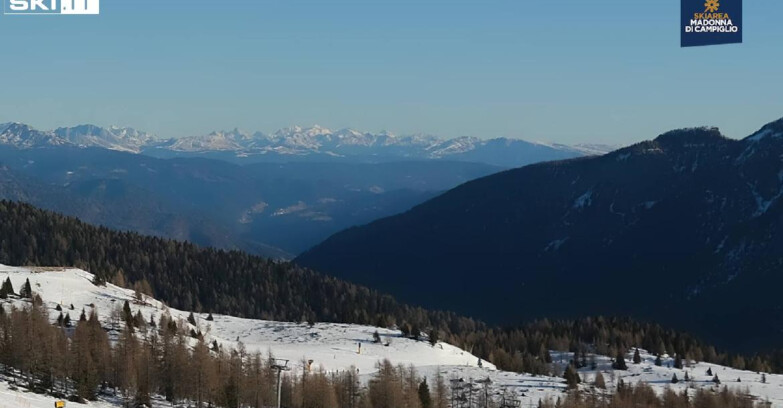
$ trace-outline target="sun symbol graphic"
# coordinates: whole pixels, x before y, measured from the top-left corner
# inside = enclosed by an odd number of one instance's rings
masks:
[[[719,9],[720,5],[719,0],[706,0],[705,5],[704,3],[705,8],[705,12],[715,12]]]

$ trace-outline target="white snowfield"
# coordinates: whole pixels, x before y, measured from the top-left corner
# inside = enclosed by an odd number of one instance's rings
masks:
[[[566,387],[564,380],[558,377],[537,376],[500,371],[487,361],[481,361],[469,352],[440,341],[434,348],[428,342],[402,338],[399,331],[351,324],[317,323],[311,327],[307,324],[246,319],[214,314],[214,321],[206,321],[207,314],[195,314],[198,327],[209,342],[216,341],[225,348],[235,348],[240,341],[249,352],[271,353],[277,358],[288,359],[294,372],[302,373],[302,361],[312,360],[312,369],[322,369],[328,372],[355,368],[366,382],[375,371],[377,362],[388,358],[393,364],[414,365],[420,374],[432,378],[440,371],[448,381],[461,379],[465,383],[474,382],[476,389],[482,387],[479,381],[490,379],[489,393],[499,399],[503,396],[519,399],[523,408],[536,405],[541,398],[561,396]],[[60,304],[64,314],[69,312],[72,322],[77,322],[82,309],[88,314],[95,308],[103,325],[107,328],[117,324],[112,318],[112,312],[129,300],[134,315],[139,309],[148,322],[152,316],[157,321],[162,314],[168,314],[186,325],[189,312],[173,309],[154,299],[145,296],[145,304],[135,303],[133,291],[112,285],[96,286],[92,284],[93,275],[82,270],[69,268],[12,267],[0,265],[0,283],[9,277],[18,292],[26,279],[30,280],[33,291],[41,296],[53,322],[59,314],[54,308]],[[666,357],[662,367],[654,366],[654,357],[642,351],[643,363],[638,365],[632,364],[631,355],[627,355],[629,371],[612,371],[610,358],[600,356],[595,358],[610,390],[621,377],[626,383],[645,382],[661,393],[667,386],[679,392],[687,387],[716,387],[706,374],[708,367],[730,388],[748,392],[761,400],[768,400],[776,407],[783,407],[783,376],[766,374],[766,383],[761,383],[761,374],[704,363],[694,363],[682,370],[667,368],[674,363]],[[35,408],[49,408],[54,406],[54,398],[10,389],[6,382],[0,382],[0,408],[24,407]],[[587,368],[580,370],[584,389],[591,390],[595,372]],[[568,353],[552,353],[555,365],[560,371],[572,356]],[[87,405],[100,408],[117,406],[110,401],[99,401]],[[377,330],[381,336],[382,344],[373,343],[373,333]],[[7,300],[5,308],[10,303],[22,308],[23,300]],[[681,380],[678,384],[670,384],[673,373]],[[684,382],[686,370],[693,381]],[[69,407],[83,406],[76,403],[68,403]],[[171,405],[160,402],[161,407]]]

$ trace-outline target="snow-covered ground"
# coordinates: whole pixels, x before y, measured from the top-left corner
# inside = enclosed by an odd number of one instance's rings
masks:
[[[416,341],[401,337],[398,331],[350,324],[318,323],[311,327],[307,324],[246,319],[214,314],[214,321],[207,321],[206,314],[197,315],[197,325],[210,343],[214,340],[225,347],[236,347],[240,340],[248,351],[272,352],[276,358],[289,359],[295,372],[301,372],[303,360],[313,360],[313,367],[331,371],[357,368],[364,381],[370,378],[378,361],[388,358],[393,364],[414,365],[422,375],[433,377],[439,370],[447,380],[457,379],[477,383],[488,378],[491,382],[489,393],[498,398],[504,395],[521,399],[521,407],[535,406],[541,398],[560,396],[565,388],[564,379],[557,377],[537,376],[500,371],[484,360],[480,364],[477,357],[462,349],[442,342],[433,347],[426,341]],[[95,307],[104,326],[112,327],[112,312],[128,300],[134,313],[139,309],[148,322],[152,315],[157,320],[165,312],[185,325],[189,312],[169,308],[155,299],[145,298],[145,304],[135,304],[133,291],[112,285],[94,286],[90,273],[78,269],[62,268],[25,268],[0,265],[0,283],[9,276],[17,292],[28,278],[33,290],[41,296],[54,322],[60,312],[54,309],[58,304],[76,322],[83,307],[88,314]],[[722,384],[772,402],[773,406],[783,407],[783,376],[766,374],[766,383],[761,383],[761,374],[704,363],[694,363],[682,370],[667,367],[673,365],[671,358],[664,358],[662,367],[654,366],[654,357],[642,351],[643,363],[636,365],[631,363],[631,355],[627,355],[629,371],[612,371],[610,358],[596,355],[597,370],[602,371],[608,388],[612,389],[620,378],[627,383],[646,382],[661,393],[667,387],[680,391],[687,387],[715,387],[712,378],[705,373],[709,367],[718,375]],[[22,407],[41,408],[53,406],[53,398],[10,389],[3,381],[0,385],[0,408]],[[596,372],[586,368],[580,370],[584,388],[590,389]],[[568,353],[553,353],[554,365],[562,368],[572,356]],[[89,405],[101,408],[113,406],[108,400]],[[382,344],[373,343],[373,333],[377,330],[381,336]],[[671,384],[671,376],[675,373],[680,380],[679,384]],[[693,381],[684,382],[686,370]],[[69,402],[69,407],[81,405]]]
[[[317,323],[312,327],[305,323],[280,322],[246,319],[214,314],[214,321],[207,321],[207,314],[195,314],[197,329],[204,333],[208,342],[215,340],[224,347],[236,348],[241,340],[248,352],[273,353],[276,358],[289,359],[294,366],[300,366],[303,359],[313,360],[312,369],[343,370],[355,365],[361,374],[374,372],[378,360],[389,359],[396,364],[423,366],[477,366],[478,358],[467,352],[445,343],[433,347],[426,341],[415,341],[400,337],[399,331],[347,324]],[[164,313],[185,325],[190,312],[173,309],[154,299],[145,296],[145,304],[134,303],[134,292],[114,285],[96,286],[92,284],[93,275],[78,269],[0,267],[0,282],[10,277],[15,290],[19,291],[26,279],[30,280],[33,291],[41,296],[54,322],[60,312],[54,309],[58,304],[76,323],[83,308],[88,316],[94,306],[104,327],[118,326],[118,322],[112,318],[112,312],[129,300],[134,316],[139,309],[147,322],[153,315],[156,322]],[[373,343],[373,334],[377,329],[384,344]],[[482,366],[493,369],[492,365],[485,361]]]

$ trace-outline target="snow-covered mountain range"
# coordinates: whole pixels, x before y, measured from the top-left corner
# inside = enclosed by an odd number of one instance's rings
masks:
[[[22,149],[58,146],[93,147],[98,147],[113,150],[139,153],[146,146],[154,142],[155,138],[151,134],[130,128],[112,127],[104,128],[92,125],[81,125],[73,127],[63,127],[53,130],[38,130],[29,125],[16,122],[0,124],[0,145],[11,146]]]
[[[444,159],[481,162],[512,167],[545,160],[563,159],[587,155],[602,154],[612,150],[612,146],[547,144],[507,138],[483,139],[475,137],[461,137],[448,139],[422,134],[400,136],[387,132],[371,133],[351,129],[331,130],[320,126],[304,127],[295,126],[278,130],[272,133],[246,132],[236,129],[228,131],[217,131],[204,135],[165,139],[132,128],[114,127],[105,128],[92,125],[59,128],[51,131],[35,129],[28,125],[20,123],[0,123],[0,145],[8,145],[23,149],[57,146],[94,147],[163,157],[219,154],[239,160],[249,160],[276,157],[300,158],[307,157],[385,161],[390,160],[419,160]]]
[[[102,147],[107,149],[132,152],[139,152],[146,146],[156,141],[155,137],[148,133],[131,128],[125,128],[113,126],[108,128],[104,128],[92,125],[81,125],[76,127],[64,128],[59,128],[54,130],[54,134],[70,143],[80,146],[87,147]]]

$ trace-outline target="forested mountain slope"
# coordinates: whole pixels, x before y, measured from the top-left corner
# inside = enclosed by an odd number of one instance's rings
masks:
[[[593,318],[574,320],[530,322],[515,328],[494,328],[478,321],[449,312],[432,311],[399,303],[388,295],[287,263],[278,263],[241,252],[199,248],[192,244],[96,227],[23,204],[0,200],[0,265],[74,266],[96,274],[99,281],[108,280],[127,286],[146,288],[157,298],[178,309],[270,320],[354,323],[382,327],[397,327],[407,336],[426,336],[444,340],[463,348],[512,372],[547,373],[546,350],[592,350],[610,356],[637,346],[659,353],[678,354],[703,361],[774,371],[783,370],[783,354],[750,356],[738,363],[735,356],[726,354],[687,334],[666,329],[658,325],[617,318]]]
[[[468,182],[405,213],[341,232],[297,258],[298,263],[391,293],[404,301],[421,300],[426,307],[445,308],[496,322],[512,323],[521,318],[623,313],[651,319],[702,334],[735,349],[777,345],[783,338],[779,289],[783,284],[783,119],[742,140],[725,139],[715,128],[677,130],[603,156],[532,165]]]

